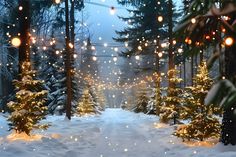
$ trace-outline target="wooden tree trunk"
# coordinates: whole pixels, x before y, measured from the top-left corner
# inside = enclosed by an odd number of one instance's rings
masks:
[[[67,94],[66,105],[66,116],[70,121],[71,117],[71,113],[72,91],[72,87],[71,70],[71,50],[69,44],[70,46],[70,41],[69,20],[69,9],[68,0],[65,0],[65,12],[66,28],[66,38],[65,36],[66,44],[66,59],[65,63],[66,77],[66,90]]]
[[[21,66],[24,61],[30,62],[30,16],[30,0],[18,0],[19,8],[23,8],[21,9],[23,10],[19,9],[19,24],[20,36],[21,44],[19,47],[19,73],[23,72],[22,71],[22,67]]]

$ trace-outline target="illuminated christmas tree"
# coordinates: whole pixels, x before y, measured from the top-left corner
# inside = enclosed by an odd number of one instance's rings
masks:
[[[182,79],[178,77],[179,73],[179,72],[176,68],[168,71],[168,76],[169,82],[173,85],[168,87],[165,90],[167,94],[166,96],[163,96],[163,103],[161,107],[160,108],[160,121],[164,123],[168,123],[170,120],[174,120],[174,124],[176,124],[177,117],[178,118],[180,118],[180,113],[182,106],[182,99],[183,91],[180,87],[180,83],[182,82]]]
[[[83,116],[83,115],[96,114],[100,113],[99,111],[99,107],[97,105],[93,100],[93,98],[90,92],[89,88],[85,88],[83,92],[82,96],[79,103],[78,102],[77,111],[78,115]]]
[[[47,95],[47,91],[46,90],[42,90],[43,81],[35,79],[36,74],[35,76],[36,71],[30,70],[30,63],[25,61],[22,65],[22,69],[21,78],[20,80],[14,80],[13,82],[17,90],[16,95],[16,101],[12,101],[8,103],[8,108],[12,111],[8,119],[10,127],[10,129],[12,129],[16,131],[16,133],[25,133],[29,135],[33,129],[45,129],[49,126],[46,124],[39,124],[40,121],[45,118],[46,114],[47,108],[45,105]]]
[[[190,119],[190,123],[186,125],[184,125],[177,129],[175,133],[176,136],[181,137],[184,141],[185,139],[189,140],[192,139],[204,141],[202,140],[212,137],[219,137],[220,129],[220,124],[218,119],[213,116],[220,113],[220,109],[218,107],[214,107],[211,105],[205,105],[204,100],[208,92],[213,84],[213,81],[209,76],[208,70],[205,62],[199,66],[198,72],[193,80],[193,86],[191,87],[187,87],[187,90],[189,94],[184,105],[184,112],[182,113],[182,117]]]

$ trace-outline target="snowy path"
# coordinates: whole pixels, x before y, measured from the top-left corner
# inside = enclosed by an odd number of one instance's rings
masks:
[[[40,141],[30,142],[17,141],[11,142],[6,141],[5,138],[9,132],[7,132],[7,126],[5,120],[1,117],[0,121],[1,125],[0,132],[0,157],[44,157],[48,156],[57,157],[166,157],[192,157],[190,156],[197,157],[236,157],[236,147],[224,147],[219,144],[213,148],[195,147],[188,147],[181,143],[181,140],[171,136],[173,129],[172,127],[162,128],[155,128],[154,123],[158,121],[157,117],[140,114],[136,114],[118,109],[107,109],[101,116],[89,117],[74,117],[71,122],[65,121],[63,116],[52,116],[48,117],[47,121],[51,122],[51,127],[46,131],[40,134],[44,134],[48,136],[60,134],[60,138],[44,138]]]

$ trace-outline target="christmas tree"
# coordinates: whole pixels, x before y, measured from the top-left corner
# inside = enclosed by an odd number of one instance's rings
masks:
[[[141,112],[146,113],[148,112],[147,108],[149,100],[149,96],[148,98],[147,93],[148,95],[147,90],[146,88],[144,83],[142,86],[141,84],[138,90],[136,100],[137,98],[135,106],[133,109],[133,111],[137,113]]]
[[[179,72],[176,68],[168,71],[168,76],[169,82],[173,85],[166,88],[165,87],[165,92],[168,94],[165,96],[163,96],[163,103],[161,107],[160,108],[160,121],[164,123],[168,123],[172,118],[174,120],[174,124],[176,124],[177,117],[178,118],[180,118],[180,113],[182,106],[182,100],[183,91],[180,87],[180,83],[182,82],[182,79],[178,77],[179,73]]]
[[[33,129],[45,129],[49,126],[47,124],[43,125],[44,124],[39,124],[40,120],[44,119],[46,115],[47,108],[45,105],[47,95],[47,91],[46,90],[42,90],[43,81],[35,79],[36,74],[35,76],[36,71],[30,70],[30,62],[24,62],[22,65],[22,69],[23,69],[20,80],[14,80],[13,82],[17,90],[16,95],[16,101],[12,101],[8,103],[8,108],[12,111],[8,119],[10,127],[10,129],[12,129],[16,131],[16,133],[25,133],[29,136]]]
[[[78,102],[77,111],[78,115],[83,116],[83,115],[96,114],[100,113],[99,108],[95,102],[94,103],[93,98],[88,87],[86,87],[83,91],[83,93],[79,103]]]
[[[186,140],[194,139],[203,141],[205,139],[212,137],[219,137],[220,128],[220,124],[218,119],[214,117],[215,114],[219,114],[220,109],[211,105],[206,105],[204,104],[204,100],[208,92],[213,84],[213,81],[209,76],[208,70],[205,62],[199,66],[198,72],[194,78],[192,87],[187,87],[187,93],[190,93],[186,99],[187,100],[185,104],[184,105],[184,111],[181,115],[185,118],[189,118],[190,119],[190,123],[186,125],[181,126],[175,133],[176,136],[181,137],[183,140],[188,139]]]

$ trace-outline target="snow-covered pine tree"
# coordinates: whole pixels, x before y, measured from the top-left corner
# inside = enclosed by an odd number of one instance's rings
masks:
[[[98,114],[100,113],[99,108],[95,102],[94,103],[93,98],[90,91],[88,87],[85,87],[83,91],[82,97],[80,98],[80,102],[78,104],[77,109],[77,113],[80,117],[81,116],[92,114]]]
[[[148,93],[146,86],[146,84],[141,84],[138,88],[136,99],[135,106],[133,109],[133,111],[137,113],[141,112],[146,113],[148,112],[147,108],[149,100]]]
[[[168,123],[170,120],[174,120],[174,124],[176,124],[178,118],[179,120],[180,116],[180,112],[182,107],[182,97],[183,91],[180,86],[180,84],[182,81],[182,79],[178,77],[179,73],[179,72],[176,67],[175,69],[168,70],[167,76],[168,74],[168,80],[173,86],[165,88],[164,90],[167,95],[163,96],[163,103],[160,108],[160,121],[164,123]]]
[[[148,114],[156,114],[158,117],[160,113],[160,109],[162,101],[162,95],[161,82],[161,78],[160,74],[156,73],[154,73],[153,76],[154,76],[154,80],[155,84],[153,90],[152,88],[152,93],[153,93],[150,98],[150,101],[148,103]]]
[[[22,67],[21,79],[19,80],[14,80],[13,82],[17,90],[16,95],[16,101],[12,101],[8,103],[8,108],[12,111],[8,119],[10,128],[16,131],[16,133],[25,133],[29,136],[33,129],[45,129],[49,126],[46,124],[39,124],[40,120],[44,119],[46,115],[47,108],[45,105],[47,95],[47,91],[46,90],[42,90],[43,84],[44,82],[40,80],[35,79],[36,75],[36,72],[30,69],[30,62],[23,62]]]
[[[181,115],[185,118],[189,118],[190,119],[190,123],[179,127],[175,133],[176,136],[180,137],[184,140],[186,139],[188,140],[193,139],[202,141],[205,139],[213,137],[219,137],[220,129],[220,125],[219,120],[213,115],[219,114],[220,108],[212,106],[213,105],[206,105],[204,104],[204,100],[208,92],[213,84],[213,81],[209,76],[208,70],[205,62],[204,62],[199,66],[198,71],[196,75],[193,80],[193,86],[189,87],[185,87],[187,88],[187,93],[191,94],[185,99],[187,100],[184,104],[184,111]]]
[[[97,102],[101,109],[102,110],[104,111],[106,107],[106,99],[104,93],[104,89],[103,91],[102,86],[98,86],[98,88],[97,86],[95,90],[96,94],[96,97],[97,101],[95,102]]]

